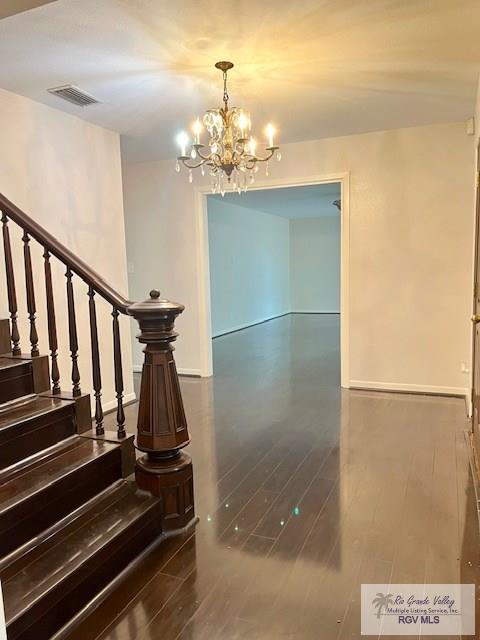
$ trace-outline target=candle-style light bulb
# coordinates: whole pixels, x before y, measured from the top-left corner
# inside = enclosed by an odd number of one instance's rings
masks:
[[[276,131],[274,126],[272,125],[274,124],[269,123],[266,127],[265,132],[267,136],[268,140],[268,145],[270,148],[274,146],[274,136]]]
[[[252,136],[249,141],[249,153],[253,156],[255,156],[256,148],[256,142],[254,138]]]
[[[189,142],[189,138],[188,134],[184,131],[183,131],[178,134],[177,138],[177,142],[180,148],[180,153],[181,157],[185,157],[187,155],[186,153],[186,149]]]
[[[241,131],[242,138],[245,138],[245,134],[248,124],[248,119],[246,115],[247,114],[241,113],[238,121],[239,127]]]
[[[195,144],[200,144],[200,134],[202,130],[202,125],[199,118],[197,116],[197,118],[193,124],[193,130],[195,138]]]

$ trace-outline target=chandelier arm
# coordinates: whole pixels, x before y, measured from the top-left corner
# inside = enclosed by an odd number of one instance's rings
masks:
[[[267,149],[268,152],[269,150],[269,155],[265,156],[267,157],[262,158],[258,156],[254,156],[255,161],[258,162],[265,162],[271,159],[276,150],[280,147],[272,147]]]
[[[179,158],[184,166],[189,169],[194,169],[198,168],[204,164],[205,164],[206,160],[201,160],[203,161],[196,163],[198,164],[187,164],[187,160],[183,159],[184,158]]]
[[[248,159],[249,154],[245,153],[244,146],[242,143],[240,149],[233,149],[232,156],[233,160],[239,163],[239,162],[242,158],[246,158]]]
[[[197,147],[197,154],[202,160],[209,161],[212,156],[212,154],[206,155],[202,154],[202,152]]]

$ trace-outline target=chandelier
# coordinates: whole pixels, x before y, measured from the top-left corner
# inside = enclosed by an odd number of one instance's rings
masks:
[[[176,172],[180,171],[182,165],[188,169],[188,182],[193,183],[193,170],[199,168],[203,177],[208,172],[211,179],[212,193],[219,193],[223,196],[228,188],[239,193],[246,191],[249,183],[254,183],[256,174],[259,169],[259,163],[265,163],[265,174],[269,174],[269,161],[275,153],[277,161],[281,160],[280,148],[274,144],[275,127],[269,123],[265,129],[267,144],[264,157],[257,154],[257,143],[251,134],[251,121],[249,112],[241,108],[228,106],[229,97],[227,89],[227,72],[234,67],[233,62],[219,61],[214,66],[223,72],[223,108],[207,110],[203,117],[203,125],[198,117],[192,125],[193,137],[192,145],[187,132],[181,132],[177,139],[181,151],[176,162]],[[206,129],[208,141],[205,146],[200,139],[203,128]]]

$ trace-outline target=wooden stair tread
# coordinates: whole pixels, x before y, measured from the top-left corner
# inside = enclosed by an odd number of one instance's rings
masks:
[[[115,449],[116,445],[74,436],[68,439],[67,446],[62,442],[62,447],[55,448],[50,455],[40,461],[22,468],[19,473],[15,473],[15,468],[0,484],[0,515],[26,498],[31,496],[65,476],[75,472],[79,468]]]
[[[6,356],[0,356],[0,372],[5,369],[8,369],[14,367],[22,367],[29,366],[29,361],[26,361],[19,358],[10,357]]]
[[[64,399],[39,396],[35,394],[30,394],[9,401],[0,406],[0,485],[8,470],[14,467],[18,476],[19,469],[33,463],[35,459],[44,457],[51,451],[51,447],[58,444],[76,434],[75,403]]]
[[[72,402],[53,397],[44,397],[36,395],[35,395],[9,403],[3,407],[0,407],[0,432],[5,429],[12,427],[29,420],[58,410],[67,406],[72,406]]]
[[[139,490],[134,483],[122,481],[106,497],[100,494],[97,500],[93,500],[88,511],[81,516],[78,521],[72,522],[25,555],[15,574],[8,578],[2,585],[4,596],[7,625],[24,614],[36,603],[54,590],[62,589],[62,584],[87,562],[106,549],[109,543],[150,511],[159,509],[159,499]]]
[[[20,477],[24,471],[31,470],[35,467],[39,466],[48,460],[62,452],[66,451],[77,446],[78,436],[74,434],[45,449],[39,451],[35,454],[26,459],[19,460],[18,462],[5,468],[0,468],[0,486],[5,482],[12,480],[13,478]]]

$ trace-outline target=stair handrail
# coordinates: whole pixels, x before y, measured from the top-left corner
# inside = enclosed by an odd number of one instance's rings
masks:
[[[78,276],[97,293],[118,310],[122,314],[129,315],[128,308],[134,303],[119,293],[94,270],[28,215],[13,203],[4,195],[0,192],[0,211],[5,214],[73,272]]]

